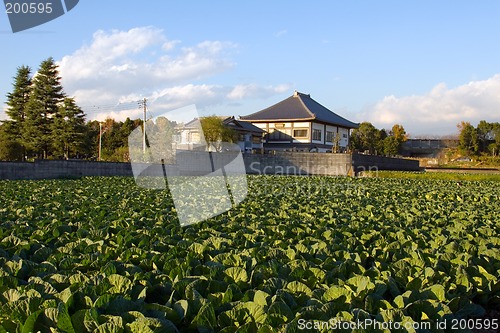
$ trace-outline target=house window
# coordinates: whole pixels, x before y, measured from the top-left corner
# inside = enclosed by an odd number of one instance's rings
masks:
[[[196,132],[190,132],[188,136],[188,141],[191,143],[199,143],[201,140],[200,133]]]
[[[254,144],[258,144],[262,143],[262,137],[258,136],[252,136],[252,143]]]
[[[347,138],[348,137],[347,134],[343,134],[343,138]]]
[[[319,141],[321,141],[322,134],[321,130],[317,129],[313,129],[312,134],[312,140]]]
[[[326,142],[332,143],[334,140],[334,132],[330,131],[327,131],[326,134]]]
[[[306,129],[295,129],[293,132],[293,136],[296,138],[307,138],[308,136],[308,130]]]
[[[238,137],[238,141],[242,142],[246,141],[245,135],[243,134],[239,134]]]

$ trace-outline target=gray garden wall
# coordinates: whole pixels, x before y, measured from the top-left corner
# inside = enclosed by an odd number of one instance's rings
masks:
[[[420,166],[417,160],[413,160],[354,154],[303,153],[293,152],[282,152],[274,154],[244,154],[243,159],[246,173],[251,174],[317,175],[351,175],[368,170],[395,170],[418,171]],[[0,179],[41,179],[74,178],[88,176],[133,176],[131,163],[118,163],[87,161],[65,161],[41,160],[32,163],[28,162],[0,162]],[[218,169],[224,165],[228,165],[234,159],[234,154],[213,153],[211,163],[207,163],[207,154],[203,152],[191,152],[178,157],[177,165],[169,165],[165,166],[167,173],[171,175],[201,175],[210,173],[214,169]],[[142,168],[145,175],[163,175],[163,166],[156,165],[148,168]],[[225,171],[229,173],[234,172],[238,166],[233,163],[230,167],[225,167]]]

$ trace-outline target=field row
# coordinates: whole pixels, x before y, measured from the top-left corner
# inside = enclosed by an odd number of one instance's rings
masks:
[[[80,180],[24,181],[0,181],[0,332],[50,331],[51,326],[65,332],[164,332],[188,331],[255,332],[296,331],[301,320],[354,322],[360,320],[406,323],[399,331],[412,332],[411,324],[419,322],[435,323],[484,315],[484,309],[498,307],[500,303],[500,260],[499,191],[496,182],[465,182],[397,179],[308,177],[252,176],[249,180],[249,196],[243,203],[228,212],[196,225],[180,228],[169,192],[138,189],[131,178],[85,178]]]

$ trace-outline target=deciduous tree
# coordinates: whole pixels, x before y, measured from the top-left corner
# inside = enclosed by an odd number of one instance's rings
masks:
[[[479,142],[478,138],[477,131],[469,122],[462,121],[458,126],[460,132],[459,137],[459,148],[463,154],[476,154],[479,149]]]
[[[6,124],[2,124],[0,127],[0,161],[4,161],[21,160],[23,157],[23,152],[22,147],[18,141],[14,139],[10,134],[6,132]]]
[[[230,142],[236,142],[235,136],[235,132],[230,128],[224,125],[223,121],[220,117],[214,116],[210,116],[206,117],[200,118],[201,126],[202,127],[205,139],[208,145],[213,147],[216,151],[220,151],[222,148],[221,142]]]
[[[358,129],[353,130],[351,137],[351,148],[356,150],[365,151],[369,151],[370,154],[375,154],[379,147],[380,137],[380,131],[374,126],[369,122],[362,122]]]

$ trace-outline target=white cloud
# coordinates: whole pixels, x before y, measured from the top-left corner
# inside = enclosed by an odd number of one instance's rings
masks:
[[[358,120],[371,122],[378,127],[389,128],[396,123],[402,124],[410,135],[422,135],[426,134],[441,135],[452,134],[457,131],[456,126],[460,121],[468,121],[475,126],[481,119],[492,122],[500,121],[500,73],[488,79],[480,81],[473,81],[467,84],[454,88],[448,88],[443,82],[437,85],[425,95],[417,95],[401,97],[387,96],[361,114]]]
[[[150,27],[132,29],[128,31],[113,31],[109,33],[100,30],[94,34],[92,43],[82,47],[71,55],[65,56],[59,63],[63,84],[68,92],[78,92],[89,90],[98,90],[113,95],[151,89],[161,84],[168,84],[197,79],[223,71],[231,67],[232,63],[221,55],[224,50],[233,46],[232,44],[218,41],[205,41],[193,47],[186,47],[179,50],[175,48],[179,41],[168,41],[161,30]]]
[[[264,87],[256,84],[244,84],[240,85],[236,85],[229,93],[227,97],[232,100],[239,100],[247,98],[254,98],[256,97],[261,98],[265,98],[273,95],[282,93],[290,90],[290,85],[284,84],[276,86],[268,86]]]
[[[109,32],[97,31],[89,44],[83,46],[72,54],[64,57],[58,62],[63,85],[68,95],[73,96],[88,114],[90,119],[103,119],[107,117],[123,120],[128,116],[134,118],[140,116],[140,110],[135,107],[125,111],[118,103],[126,103],[148,97],[150,105],[160,112],[190,104],[196,104],[200,107],[217,105],[235,99],[267,97],[284,91],[289,86],[261,87],[257,83],[232,87],[213,84],[205,84],[199,81],[231,69],[235,65],[230,58],[231,51],[238,45],[222,41],[203,41],[193,46],[183,46],[181,41],[168,39],[162,30],[152,27],[143,27],[124,31],[113,30]]]
[[[177,45],[182,42],[178,40],[173,40],[171,41],[166,41],[162,46],[162,50],[165,51],[169,51],[174,49],[176,45]]]
[[[198,85],[190,84],[180,85],[162,89],[151,92],[147,99],[148,111],[148,117],[155,117],[169,111],[181,108],[187,105],[195,104],[200,106],[215,105],[223,103],[224,97],[227,93],[229,88],[223,86],[202,84]],[[123,121],[128,117],[134,119],[143,117],[143,110],[139,103],[130,101],[141,101],[143,98],[142,94],[133,93],[121,96],[117,103],[113,104],[95,106],[89,105],[85,111],[94,119],[101,121],[110,118]]]
[[[274,36],[278,38],[283,36],[287,34],[289,32],[285,29],[283,30],[281,30],[275,33]]]

